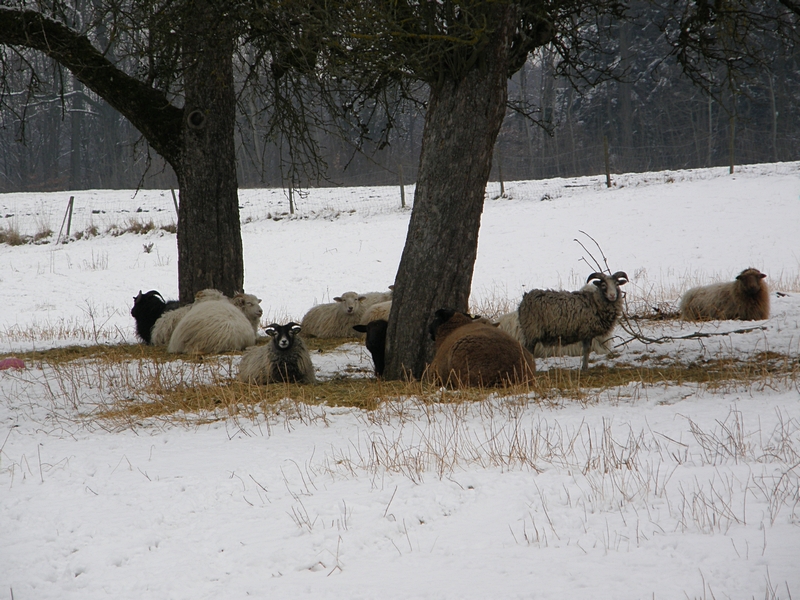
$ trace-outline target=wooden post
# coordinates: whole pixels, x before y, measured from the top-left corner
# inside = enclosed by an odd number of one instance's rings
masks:
[[[403,167],[401,162],[398,166],[399,167],[398,171],[399,175],[400,190],[401,204],[401,208],[405,208],[406,205],[405,200],[404,177],[403,172]]]
[[[71,223],[72,211],[74,200],[74,196],[71,196],[68,202],[68,204],[56,242],[57,245],[60,242],[62,233],[64,229],[65,222],[69,219],[69,225],[67,225],[67,239],[69,236],[69,232]]]
[[[176,216],[178,216],[179,211],[178,207],[178,203],[176,195],[174,189],[171,189],[171,192],[175,209],[176,211]]]
[[[731,114],[729,121],[730,124],[729,129],[729,174],[734,174],[735,144],[735,115]]]
[[[503,177],[502,168],[502,152],[498,143],[497,153],[498,157],[498,175],[500,186],[500,197],[505,197],[505,193]]]
[[[289,185],[288,193],[290,213],[290,214],[294,214],[293,190],[293,183]]]
[[[603,136],[604,153],[604,157],[606,177],[606,184],[609,189],[611,186],[610,170],[609,155],[609,151],[608,140],[607,136]]]

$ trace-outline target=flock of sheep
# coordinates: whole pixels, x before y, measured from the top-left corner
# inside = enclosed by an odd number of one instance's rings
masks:
[[[229,299],[216,289],[199,291],[193,303],[184,307],[174,301],[166,302],[157,291],[138,292],[131,313],[135,320],[137,334],[144,343],[166,346],[169,353],[201,354],[245,350],[239,365],[238,379],[255,385],[276,382],[316,383],[309,351],[299,334],[321,338],[364,337],[378,377],[384,375],[386,335],[392,295],[390,291],[359,294],[351,291],[310,309],[299,324],[292,322],[282,325],[274,323],[264,328],[271,341],[264,345],[255,346],[262,311],[259,298],[242,292]],[[489,386],[529,382],[535,373],[535,358],[556,355],[582,356],[581,370],[587,369],[589,352],[607,353],[612,332],[622,313],[624,294],[620,287],[628,282],[628,275],[621,271],[612,275],[596,272],[590,274],[584,287],[577,291],[531,290],[524,295],[517,309],[492,321],[445,308],[437,310],[428,330],[437,348],[426,375],[431,381],[448,386]],[[741,272],[734,281],[693,288],[686,292],[680,302],[680,317],[688,322],[719,319],[760,320],[769,318],[769,293],[763,272],[750,268]]]

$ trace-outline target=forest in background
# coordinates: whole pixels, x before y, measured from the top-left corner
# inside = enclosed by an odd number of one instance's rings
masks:
[[[734,81],[719,73],[720,88],[701,88],[684,77],[675,62],[662,59],[666,55],[657,27],[625,25],[616,28],[612,56],[619,56],[628,75],[621,81],[612,80],[585,87],[555,61],[556,54],[546,47],[529,58],[527,64],[509,81],[509,108],[495,148],[492,180],[514,180],[598,174],[604,171],[604,144],[608,144],[610,170],[617,173],[796,160],[800,154],[800,53],[776,46],[770,67],[755,69],[746,77]],[[0,192],[176,187],[175,175],[125,118],[55,64],[37,53],[21,53],[17,70],[5,72],[7,106],[0,117]],[[314,130],[326,167],[323,177],[310,178],[294,166],[291,148],[271,134],[268,123],[270,108],[262,97],[240,95],[237,122],[237,173],[240,187],[307,187],[331,185],[390,185],[415,182],[427,91],[419,87],[416,100],[398,105],[387,144],[362,143],[362,132],[334,127]],[[28,63],[37,63],[36,73],[49,72],[53,77],[32,82]],[[378,137],[387,120],[373,117],[369,124]],[[307,110],[320,112],[323,108],[310,106]]]

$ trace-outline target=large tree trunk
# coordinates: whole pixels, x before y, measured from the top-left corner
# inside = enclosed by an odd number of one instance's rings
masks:
[[[508,46],[512,21],[512,10],[504,6],[497,31],[475,67],[459,80],[446,79],[441,85],[432,88],[427,108],[414,204],[405,245],[395,282],[392,307],[387,334],[387,358],[384,377],[397,380],[406,376],[421,377],[434,351],[427,328],[434,311],[443,307],[467,311],[486,185],[492,164],[492,150],[505,114],[507,96]]]
[[[187,15],[184,41],[185,95],[182,156],[177,174],[179,182],[180,198],[177,233],[178,249],[179,292],[181,301],[190,302],[198,290],[214,287],[229,295],[242,289],[244,276],[234,142],[235,122],[235,95],[233,73],[234,38],[222,15],[215,13],[210,2],[200,1],[195,3],[192,15]]]

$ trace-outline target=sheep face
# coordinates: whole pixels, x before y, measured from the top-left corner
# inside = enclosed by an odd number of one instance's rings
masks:
[[[756,269],[750,268],[741,272],[736,278],[739,283],[739,287],[746,296],[755,297],[762,291],[762,280],[767,276]]]
[[[237,292],[231,300],[234,305],[241,309],[250,322],[257,324],[263,314],[263,311],[260,305],[261,300],[254,295],[241,292]]]
[[[345,314],[350,315],[356,313],[365,299],[367,298],[354,292],[347,292],[341,295],[333,298],[335,302],[339,303],[340,308]]]
[[[274,323],[265,328],[265,332],[271,337],[275,348],[281,351],[287,351],[291,349],[294,343],[296,335],[300,333],[301,329],[300,325],[294,322],[283,325]]]
[[[610,276],[596,272],[591,274],[587,279],[587,283],[592,283],[597,287],[608,302],[615,303],[622,293],[618,287],[628,282],[628,277],[626,273],[620,271]]]

